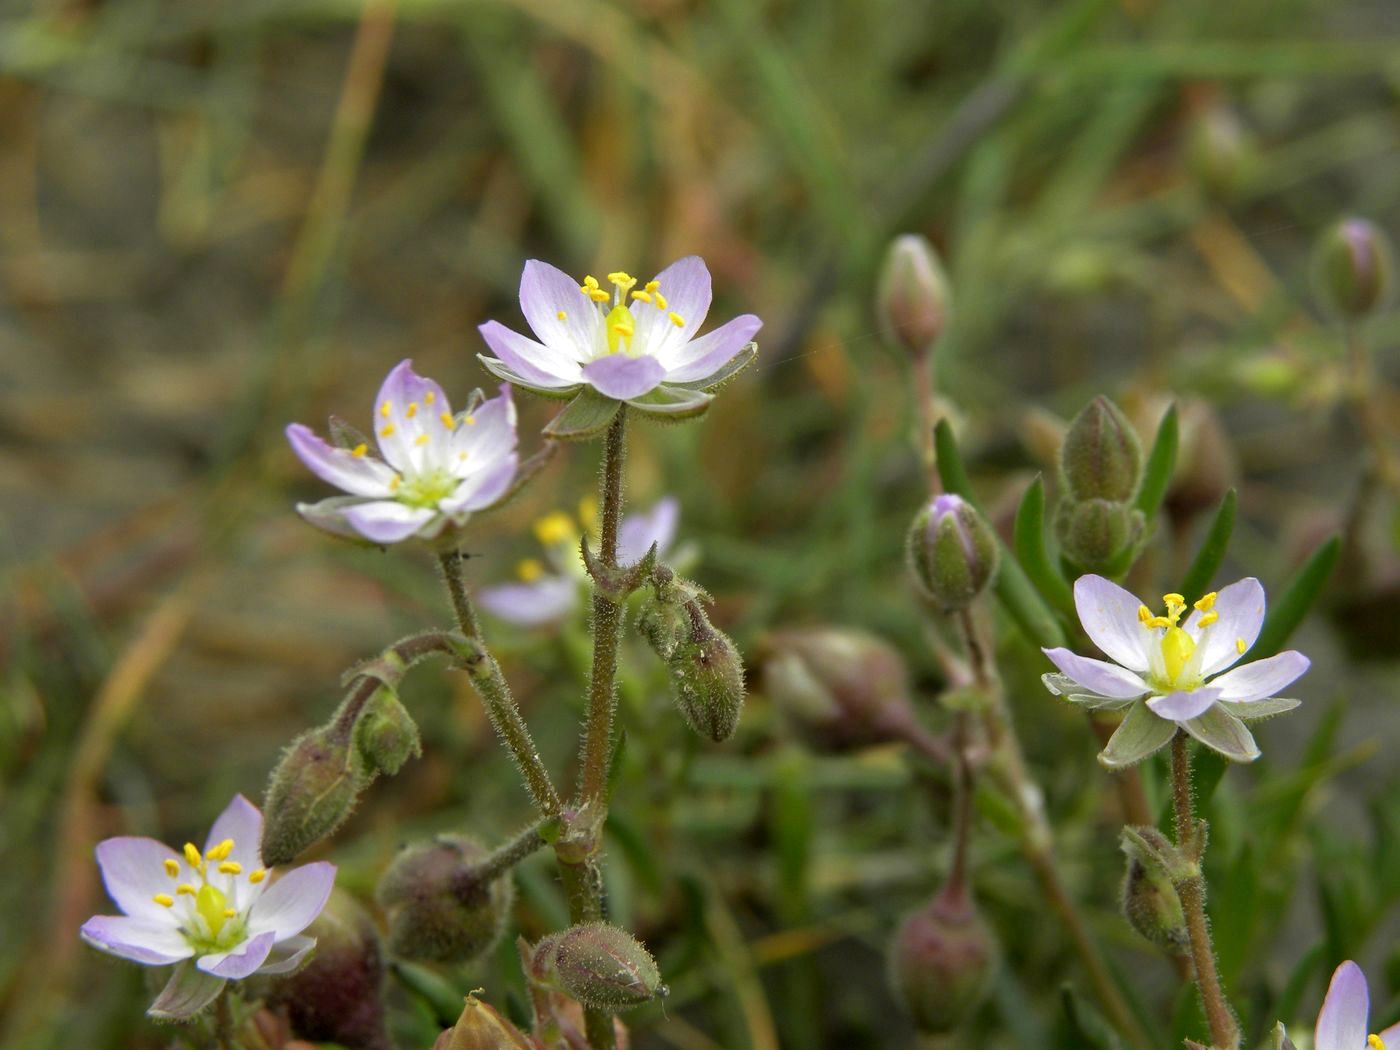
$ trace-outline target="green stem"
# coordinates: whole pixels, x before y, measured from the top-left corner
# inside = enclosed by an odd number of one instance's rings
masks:
[[[470,598],[461,567],[466,555],[457,549],[439,553],[439,562],[443,578],[446,584],[457,621],[463,634],[469,638],[480,638],[480,625]]]
[[[513,840],[498,848],[476,869],[481,881],[488,883],[513,868],[527,857],[547,844],[541,832],[541,828],[544,822],[538,822],[521,831]]]
[[[218,996],[216,1000],[214,1017],[215,1039],[218,1050],[234,1050],[236,1045],[232,1010],[229,1000],[231,994],[227,992]]]
[[[1173,799],[1177,847],[1191,862],[1192,874],[1177,881],[1175,886],[1185,914],[1197,984],[1215,1050],[1238,1050],[1240,1035],[1234,1016],[1221,986],[1205,909],[1205,884],[1200,864],[1205,844],[1197,832],[1193,810],[1190,759],[1187,736],[1179,729],[1172,742],[1172,763]]]

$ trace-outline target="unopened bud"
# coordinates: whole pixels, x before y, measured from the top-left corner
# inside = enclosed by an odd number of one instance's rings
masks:
[[[418,726],[391,687],[383,686],[375,692],[356,721],[354,730],[355,742],[366,764],[376,770],[389,775],[396,774],[409,757],[421,757],[422,749]]]
[[[464,1010],[453,1029],[440,1036],[433,1050],[537,1050],[538,1044],[503,1016],[496,1009],[473,994],[467,997]]]
[[[335,722],[303,734],[292,743],[271,776],[263,804],[264,822],[260,853],[267,866],[288,864],[310,846],[333,833],[352,813],[361,791],[373,779],[374,771],[367,769],[358,751],[350,746],[350,729]]]
[[[745,688],[742,659],[730,638],[710,624],[696,601],[686,607],[691,619],[690,637],[674,650],[669,665],[676,704],[686,722],[692,730],[711,741],[722,742],[736,731],[745,696]]]
[[[1193,173],[1208,194],[1218,199],[1228,200],[1247,176],[1253,160],[1252,144],[1248,133],[1234,109],[1226,105],[1214,104],[1202,110],[1191,125],[1187,145],[1187,160]]]
[[[898,650],[877,636],[855,628],[817,626],[776,632],[766,641],[762,667],[764,689],[785,724],[808,744],[825,751],[842,751],[897,739],[914,720],[906,665]]]
[[[1069,495],[1075,500],[1102,499],[1119,503],[1129,503],[1137,493],[1143,470],[1143,453],[1137,434],[1123,412],[1108,398],[1098,395],[1072,421],[1061,446],[1061,470]]]
[[[1063,553],[1076,566],[1086,572],[1116,573],[1126,560],[1141,537],[1144,526],[1143,514],[1130,506],[1101,499],[1090,499],[1081,502],[1067,501],[1061,503],[1056,513],[1056,529]]]
[[[1376,225],[1366,219],[1350,218],[1333,225],[1322,238],[1316,251],[1315,274],[1319,296],[1328,310],[1343,319],[1356,320],[1366,317],[1388,300],[1392,282],[1393,251],[1388,238]]]
[[[1127,856],[1126,870],[1122,889],[1122,907],[1129,924],[1147,940],[1173,955],[1185,955],[1191,950],[1183,908],[1166,867],[1158,858],[1175,855],[1175,848],[1160,831],[1151,827],[1132,828],[1136,840],[1125,836],[1124,851]]]
[[[275,981],[268,997],[269,1005],[285,1011],[294,1034],[307,1040],[330,1041],[353,1050],[393,1050],[385,1026],[385,1012],[382,995],[385,970],[378,931],[366,910],[350,895],[337,888],[326,907],[305,933],[317,941],[309,963],[293,974]]]
[[[1284,1025],[1278,1021],[1270,1033],[1269,1050],[1296,1050],[1296,1046],[1289,1037]]]
[[[990,990],[998,963],[997,945],[990,930],[966,892],[944,890],[926,906],[907,917],[897,931],[890,948],[889,969],[892,986],[920,1031],[930,1034],[951,1033],[980,1006]]]
[[[596,922],[575,926],[544,938],[535,948],[530,968],[532,977],[547,984],[553,984],[587,1007],[614,1012],[636,1006],[668,993],[655,960],[644,946],[627,931],[606,923]]]
[[[397,954],[412,959],[441,962],[467,961],[486,952],[494,945],[503,928],[513,900],[513,884],[508,873],[486,881],[477,870],[489,853],[482,845],[463,835],[441,835],[430,841],[415,844],[402,849],[382,878],[375,897],[388,918],[390,948]]]
[[[990,525],[974,507],[957,495],[944,494],[935,498],[916,516],[908,536],[908,554],[913,577],[924,594],[943,609],[953,611],[966,608],[991,582],[997,566],[998,550],[996,537]]]
[[[950,308],[949,286],[936,252],[925,237],[906,233],[894,239],[887,251],[880,275],[877,292],[877,320],[884,338],[917,357],[928,353],[946,329]]]

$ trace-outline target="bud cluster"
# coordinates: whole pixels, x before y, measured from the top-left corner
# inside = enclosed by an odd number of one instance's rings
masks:
[[[1143,452],[1135,431],[1123,412],[1109,399],[1100,395],[1088,404],[1071,423],[1061,447],[1060,458],[1062,497],[1056,513],[1056,530],[1064,556],[1080,571],[1113,575],[1125,568],[1141,540],[1146,527],[1142,513],[1133,506],[1143,475]]]

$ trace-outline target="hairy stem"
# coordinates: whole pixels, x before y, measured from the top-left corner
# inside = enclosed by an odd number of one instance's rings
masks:
[[[476,869],[481,881],[488,883],[511,869],[533,853],[547,844],[541,832],[541,827],[544,821],[531,825],[519,833],[514,839],[493,851],[487,859]]]
[[[479,639],[481,634],[479,622],[466,585],[461,566],[466,555],[457,549],[440,553],[439,560],[442,575],[448,590],[452,606],[461,631],[468,638]]]
[[[1172,787],[1177,847],[1192,863],[1192,874],[1176,882],[1176,889],[1185,914],[1197,984],[1215,1050],[1235,1050],[1239,1045],[1239,1031],[1232,1011],[1221,986],[1205,909],[1205,885],[1200,863],[1204,850],[1204,840],[1197,833],[1193,809],[1190,757],[1186,735],[1179,730],[1172,742]]]

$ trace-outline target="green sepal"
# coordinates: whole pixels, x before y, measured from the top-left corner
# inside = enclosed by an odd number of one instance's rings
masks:
[[[1296,1046],[1290,1039],[1282,1022],[1277,1022],[1269,1035],[1268,1050],[1296,1050]]]
[[[675,421],[697,417],[705,412],[713,399],[713,395],[702,390],[673,385],[661,384],[644,395],[628,400],[627,404],[633,408],[641,415],[665,421]]]
[[[581,384],[562,388],[538,386],[522,378],[498,359],[482,354],[478,354],[478,360],[492,375],[516,388],[544,397],[557,400],[569,400],[579,391]]]
[[[1217,701],[1217,706],[1221,707],[1227,712],[1242,721],[1253,721],[1267,718],[1293,710],[1301,704],[1300,700],[1278,697],[1272,697],[1249,702],[1225,701]]]
[[[1233,762],[1246,763],[1253,762],[1261,754],[1252,735],[1243,722],[1216,703],[1198,717],[1182,723],[1182,727],[1200,743]]]
[[[758,348],[756,342],[749,342],[727,362],[709,376],[693,382],[665,384],[670,387],[707,392],[712,392],[735,377],[756,360],[758,353]]]
[[[1162,504],[1171,481],[1178,451],[1179,425],[1177,408],[1173,404],[1165,414],[1159,426],[1150,452],[1147,458],[1142,481],[1134,505],[1150,522]]]
[[[590,440],[605,431],[621,409],[623,402],[602,395],[591,387],[583,387],[569,403],[543,430],[544,436],[555,440],[578,441]]]
[[[1255,643],[1239,663],[1243,664],[1274,655],[1279,651],[1315,602],[1335,566],[1341,551],[1341,536],[1334,533],[1316,548],[1286,586],[1280,599],[1271,605]]]
[[[1038,475],[1025,492],[1017,511],[1014,527],[1015,553],[1029,577],[1044,598],[1066,615],[1074,617],[1075,608],[1072,590],[1050,557],[1045,542],[1045,495],[1043,479]]]
[[[1111,770],[1121,770],[1137,764],[1165,746],[1175,735],[1176,723],[1161,718],[1151,711],[1144,700],[1136,700],[1128,710],[1122,722],[1098,757],[1100,764]]]
[[[162,992],[147,1010],[147,1015],[156,1020],[187,1024],[215,1001],[223,990],[227,980],[200,970],[192,959],[182,961],[176,965]]]
[[[1180,592],[1190,600],[1204,594],[1225,556],[1232,534],[1237,505],[1237,491],[1232,488],[1226,492],[1195,558],[1183,579]]]

